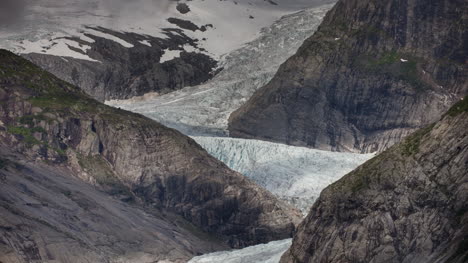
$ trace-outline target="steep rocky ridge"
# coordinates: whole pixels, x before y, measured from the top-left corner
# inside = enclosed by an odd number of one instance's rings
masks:
[[[188,52],[182,47],[188,46],[195,51],[197,50],[197,41],[187,36],[179,29],[164,29],[167,38],[154,37],[133,33],[123,33],[100,27],[93,27],[92,30],[114,36],[134,46],[129,48],[113,40],[90,34],[85,35],[95,42],[87,42],[83,40],[71,38],[79,43],[91,47],[86,52],[87,56],[97,61],[91,61],[68,57],[64,58],[56,56],[36,53],[27,54],[23,55],[36,64],[60,78],[81,88],[92,97],[102,101],[110,99],[123,99],[141,95],[149,92],[166,93],[185,87],[203,83],[212,77],[217,62],[207,55],[199,52]],[[161,61],[162,57],[167,50],[179,51],[181,55],[167,61]],[[83,52],[77,48],[76,52]]]
[[[0,143],[0,261],[9,263],[24,262],[164,262],[186,262],[194,255],[229,248],[214,237],[199,230],[181,217],[155,208],[146,207],[135,202],[124,202],[115,199],[91,185],[69,175],[75,173],[64,167],[59,167],[40,162],[32,162],[20,154],[9,152],[6,145]]]
[[[212,157],[191,139],[140,115],[109,107],[95,101],[73,86],[40,69],[31,63],[6,51],[0,51],[0,141],[30,159],[46,162],[52,165],[68,167],[74,176],[95,185],[112,196],[126,202],[140,202],[147,206],[163,209],[180,215],[204,231],[214,234],[232,247],[240,247],[290,237],[300,216],[298,211],[279,201],[272,195]]]
[[[328,14],[315,34],[307,40],[295,55],[282,65],[271,82],[256,92],[246,104],[230,116],[229,130],[231,136],[262,139],[328,150],[370,152],[384,150],[415,130],[436,120],[456,101],[468,93],[466,60],[467,56],[467,38],[468,14],[465,1],[449,0],[430,2],[417,0],[370,1],[347,0],[338,2]]]
[[[282,262],[426,262],[467,262],[468,256],[468,96],[462,101],[458,103],[438,122],[420,130],[405,139],[401,144],[395,145],[330,186],[323,191],[306,218],[299,227],[291,248],[282,258]]]

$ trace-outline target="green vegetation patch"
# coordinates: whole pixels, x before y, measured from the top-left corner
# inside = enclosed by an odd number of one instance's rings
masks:
[[[28,128],[20,126],[8,126],[7,128],[7,132],[11,134],[23,137],[24,142],[29,145],[36,145],[45,144],[37,139],[32,135],[37,132],[44,133],[46,132],[43,128],[39,127]]]
[[[387,52],[378,57],[371,54],[365,54],[357,57],[354,64],[358,69],[379,74],[384,74],[406,82],[416,89],[417,91],[421,91],[427,89],[428,85],[421,80],[418,74],[418,63],[422,63],[424,61],[417,57],[393,51],[391,52]]]
[[[386,31],[372,25],[364,25],[359,28],[360,29],[356,29],[350,30],[349,36],[357,37],[361,39],[366,39],[366,40],[370,39],[389,38],[389,37]]]
[[[17,120],[20,124],[27,125],[32,127],[35,126],[37,121],[46,121],[50,123],[53,120],[43,115],[25,115],[20,117]]]
[[[336,182],[330,185],[329,188],[336,194],[355,194],[367,189],[370,189],[371,184],[378,185],[382,185],[389,180],[385,178],[386,174],[384,167],[387,160],[394,160],[395,156],[392,149],[386,151],[379,154],[365,163]]]
[[[423,137],[431,131],[435,125],[436,124],[432,124],[428,126],[417,131],[405,139],[400,146],[403,156],[410,156],[415,154],[419,152],[419,148]]]
[[[33,97],[29,100],[33,106],[39,107],[50,111],[50,110],[54,111],[59,110],[72,109],[76,110],[80,112],[90,112],[95,113],[99,108],[99,102],[95,101],[80,94],[68,93],[63,92],[54,93],[38,96]]]
[[[450,108],[446,115],[448,115],[452,117],[455,117],[460,114],[464,112],[468,112],[468,96],[465,96],[463,99]]]
[[[56,77],[48,72],[43,70],[29,61],[5,50],[0,50],[0,74],[2,77],[0,81],[6,81],[29,90],[27,94],[31,96],[29,100],[33,106],[54,111],[72,109],[81,112],[95,112],[100,104],[96,101],[88,96],[78,88]],[[24,121],[28,121],[26,118]]]

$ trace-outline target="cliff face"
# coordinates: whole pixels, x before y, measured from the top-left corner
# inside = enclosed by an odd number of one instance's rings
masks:
[[[429,2],[421,0],[366,1],[349,0],[338,2],[328,14],[315,34],[307,40],[295,55],[283,64],[272,81],[260,90],[242,107],[230,116],[229,129],[231,136],[262,139],[329,150],[368,152],[383,150],[417,129],[435,121],[457,100],[468,93],[467,75],[468,71],[466,65],[468,32],[464,29],[468,26],[466,2],[458,0],[446,0]]]
[[[445,262],[467,262],[468,256],[468,97],[457,104],[438,122],[418,131],[405,139],[402,143],[392,147],[325,189],[305,220],[300,224],[292,246],[283,256],[281,262]]]
[[[208,234],[201,231],[180,216],[155,208],[150,207],[134,202],[116,200],[93,186],[71,176],[75,172],[65,167],[50,165],[43,162],[32,162],[19,154],[7,151],[7,145],[0,144],[0,261],[9,263],[42,262],[185,262],[195,255],[228,248],[223,242]]]
[[[214,234],[232,247],[240,247],[290,237],[300,217],[299,212],[279,201],[272,195],[238,173],[234,172],[212,157],[191,139],[142,116],[106,106],[90,98],[73,86],[56,78],[25,60],[5,51],[0,51],[0,142],[29,159],[59,167],[67,167],[72,175],[99,187],[103,191],[124,202],[135,202],[180,215],[201,230]]]
[[[112,40],[92,35],[86,35],[94,41],[93,43],[71,38],[79,43],[90,47],[86,54],[98,62],[71,58],[65,58],[49,55],[34,53],[23,56],[60,78],[79,87],[94,98],[100,101],[114,99],[125,99],[151,92],[163,94],[188,86],[200,84],[213,77],[213,71],[217,64],[210,56],[201,53],[181,51],[180,56],[166,61],[161,61],[163,54],[169,50],[180,50],[183,45],[196,49],[197,45],[196,41],[187,36],[179,29],[164,29],[167,38],[159,38],[133,33],[125,33],[117,32],[101,27],[92,27],[95,31],[122,39],[134,47],[128,48]],[[77,49],[76,52],[83,52]]]

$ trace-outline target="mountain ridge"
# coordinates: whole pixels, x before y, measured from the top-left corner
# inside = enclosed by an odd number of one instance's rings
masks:
[[[462,1],[446,0],[428,5],[425,1],[413,0],[382,2],[354,1],[339,1],[327,15],[315,34],[305,42],[295,55],[282,65],[271,82],[257,91],[248,102],[230,116],[229,125],[230,136],[261,139],[301,146],[338,151],[371,152],[384,150],[415,130],[435,121],[455,102],[468,93],[466,58],[466,26],[468,22],[468,15]]]
[[[0,97],[2,101],[0,109],[0,142],[29,159],[69,168],[73,176],[98,187],[102,191],[124,202],[135,202],[172,212],[181,216],[201,230],[213,234],[232,247],[240,247],[290,237],[300,217],[299,212],[279,201],[272,195],[212,157],[193,140],[172,129],[167,128],[143,116],[110,107],[99,103],[74,86],[60,80],[24,59],[2,49],[0,53]]]

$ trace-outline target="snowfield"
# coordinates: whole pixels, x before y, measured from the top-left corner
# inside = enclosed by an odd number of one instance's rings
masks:
[[[251,140],[220,137],[191,137],[212,155],[227,164],[231,169],[235,170],[248,177],[280,198],[299,208],[305,215],[323,189],[374,156],[374,154],[364,154],[333,152],[324,151],[257,140]]]
[[[206,83],[195,87],[187,87],[181,90],[160,96],[147,99],[108,101],[107,104],[143,114],[162,123],[167,126],[175,128],[188,135],[227,135],[227,121],[230,114],[237,109],[251,97],[255,91],[270,81],[281,64],[296,52],[305,39],[312,35],[332,5],[325,5],[320,7],[309,9],[296,13],[284,16],[270,26],[262,29],[259,37],[253,41],[234,51],[224,56],[220,67],[224,69],[214,78]]]
[[[133,47],[122,39],[109,35],[103,35],[90,29],[90,27],[101,27],[121,32],[129,32],[163,38],[167,37],[161,29],[166,28],[178,27],[168,22],[167,18],[177,18],[189,21],[200,27],[208,25],[214,25],[204,32],[197,30],[193,31],[185,29],[182,31],[189,37],[200,40],[200,52],[205,52],[216,58],[238,48],[243,44],[256,38],[261,28],[268,26],[283,15],[322,3],[324,0],[305,1],[297,0],[277,0],[275,5],[263,0],[229,0],[225,1],[211,0],[183,0],[179,1],[161,0],[18,0],[23,10],[11,10],[18,14],[16,19],[6,24],[0,24],[0,47],[20,53],[39,53],[77,58],[87,60],[93,60],[85,54],[70,48],[82,44],[65,38],[75,37],[84,41],[93,42],[87,35],[95,35],[110,39],[122,44],[129,49]],[[178,3],[185,3],[189,6],[190,12],[183,14],[176,9]]]
[[[267,244],[263,244],[249,247],[242,249],[230,251],[225,251],[212,253],[196,257],[190,260],[188,263],[278,263],[283,253],[290,247],[292,240],[287,238],[286,240],[274,241]]]

